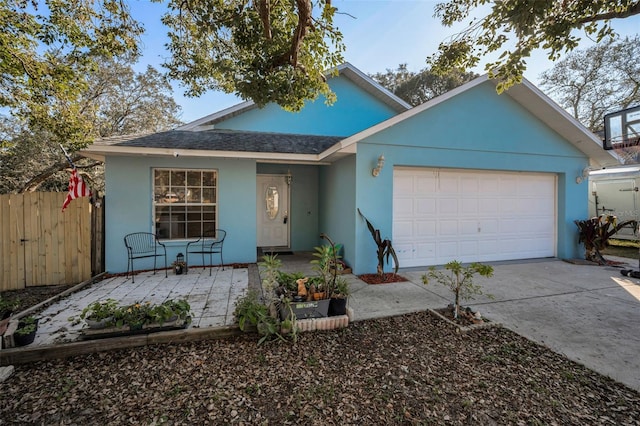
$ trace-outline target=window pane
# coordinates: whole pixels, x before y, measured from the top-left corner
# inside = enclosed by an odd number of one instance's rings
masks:
[[[196,222],[192,223],[190,222],[187,227],[187,238],[196,238],[201,236],[201,224],[200,222]]]
[[[171,171],[171,185],[174,191],[175,190],[182,188],[180,187],[184,188],[185,184],[185,178],[186,172],[184,171]]]
[[[215,223],[209,222],[205,222],[202,224],[203,228],[204,235],[209,236],[214,236],[215,234]]]
[[[196,209],[190,208],[188,213],[187,216],[187,221],[190,222],[196,221],[199,222],[202,220],[202,215],[200,209]]]
[[[266,189],[265,199],[267,216],[272,220],[277,216],[279,208],[279,195],[277,187],[271,186]]]
[[[172,239],[176,239],[185,238],[186,233],[185,232],[185,223],[180,222],[175,224],[175,222],[171,224],[171,237]]]
[[[159,186],[168,186],[169,184],[169,171],[167,170],[155,170],[155,172],[154,185]]]
[[[203,188],[202,191],[202,202],[205,203],[215,203],[215,188]]]
[[[188,171],[187,174],[187,186],[201,186],[201,178],[202,172],[198,171]]]
[[[188,192],[189,193],[189,197],[187,198],[187,202],[190,203],[200,203],[202,202],[201,193],[201,189],[199,188],[190,188]]]
[[[202,173],[202,179],[203,177],[202,185],[205,186],[210,186],[208,187],[216,186],[216,178],[215,180],[216,173],[214,172],[206,172],[206,171]]]

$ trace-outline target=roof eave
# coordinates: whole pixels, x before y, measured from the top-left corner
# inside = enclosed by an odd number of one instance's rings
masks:
[[[233,151],[223,151],[205,150],[183,149],[127,147],[119,146],[93,146],[79,151],[80,155],[100,161],[104,162],[107,156],[136,156],[159,157],[176,157],[198,158],[198,157],[217,158],[253,159],[262,162],[278,162],[314,164],[319,164],[322,160],[318,154],[273,153]]]

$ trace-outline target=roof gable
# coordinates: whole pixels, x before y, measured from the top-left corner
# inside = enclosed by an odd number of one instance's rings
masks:
[[[590,158],[592,164],[603,167],[618,164],[616,158],[602,148],[601,141],[591,132],[526,79],[520,84],[514,86],[501,95],[495,94],[495,82],[485,75],[448,92],[443,95],[426,102],[406,112],[393,117],[347,138],[324,153],[321,157],[328,160],[343,153],[355,152],[354,145],[358,142],[405,122],[422,113],[443,105],[455,97],[461,96],[481,85],[490,85],[495,96],[506,96],[520,105],[541,122]]]
[[[348,63],[338,67],[338,76],[330,77],[328,83],[339,99],[331,106],[327,106],[320,99],[306,104],[302,111],[295,113],[288,112],[275,104],[270,104],[259,109],[253,102],[245,102],[199,119],[178,128],[178,130],[189,130],[196,131],[214,128],[232,130],[325,135],[337,136],[354,134],[407,110],[410,106]]]

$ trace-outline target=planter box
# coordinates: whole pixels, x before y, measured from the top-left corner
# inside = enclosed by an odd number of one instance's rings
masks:
[[[191,322],[183,319],[177,319],[170,322],[150,324],[146,324],[140,328],[136,329],[133,329],[128,325],[120,327],[110,327],[98,329],[92,329],[90,328],[82,330],[81,338],[86,340],[113,337],[118,337],[153,333],[155,332],[185,329]]]
[[[291,306],[293,313],[296,317],[296,319],[322,318],[328,316],[329,305],[330,301],[329,299],[323,299],[317,301],[291,302]],[[282,305],[280,307],[280,314],[281,320],[285,320],[289,317],[290,311]]]

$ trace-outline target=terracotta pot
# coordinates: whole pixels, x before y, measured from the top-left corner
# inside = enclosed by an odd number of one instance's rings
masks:
[[[315,292],[317,293],[313,293],[313,300],[315,301],[322,300],[327,298],[325,292]]]

